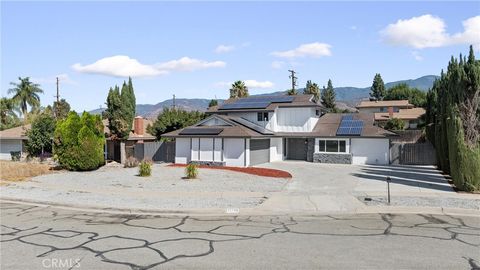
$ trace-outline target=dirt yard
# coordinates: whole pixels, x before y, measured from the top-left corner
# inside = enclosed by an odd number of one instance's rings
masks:
[[[17,162],[0,160],[0,184],[5,181],[19,181],[27,179],[32,177],[50,173],[52,172],[50,165],[46,164],[20,162]]]

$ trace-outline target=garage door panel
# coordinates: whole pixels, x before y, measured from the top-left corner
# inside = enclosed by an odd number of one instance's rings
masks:
[[[255,165],[264,163],[268,163],[270,159],[270,139],[263,139],[259,140],[250,140],[250,165]]]
[[[287,159],[294,160],[307,160],[307,151],[306,146],[307,148],[306,140],[302,138],[290,138],[288,139],[287,140],[287,148],[288,146],[287,153]]]
[[[351,139],[351,141],[352,164],[373,164],[386,165],[389,163],[388,159],[389,147],[389,143],[388,139],[373,139],[361,138]]]

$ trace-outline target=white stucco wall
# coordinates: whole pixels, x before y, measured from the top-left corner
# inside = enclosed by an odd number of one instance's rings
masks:
[[[245,153],[245,139],[237,138],[225,138],[224,141],[224,162],[225,160],[227,166],[249,166],[244,163],[245,155],[246,154],[248,158],[248,154],[249,153]]]
[[[200,141],[200,160],[203,161],[213,161],[213,146],[214,146],[213,142],[213,138],[201,138]]]
[[[281,132],[308,132],[312,131],[319,118],[315,114],[315,108],[304,108],[276,108],[277,127],[272,131]]]
[[[175,141],[176,146],[175,151],[175,163],[182,164],[186,164],[191,161],[191,159],[190,138],[177,138]]]
[[[11,156],[10,152],[13,151],[15,152],[18,151],[22,152],[23,150],[22,144],[22,140],[18,139],[1,139],[0,142],[0,159],[5,160],[11,160]]]
[[[237,117],[245,119],[260,126],[264,127],[270,130],[273,130],[275,121],[275,117],[274,112],[268,112],[269,116],[269,120],[267,121],[258,121],[258,113],[256,112],[235,112],[233,113],[228,113],[228,116]]]
[[[214,138],[214,161],[222,161],[222,138]]]
[[[271,138],[270,141],[270,162],[275,161],[279,161],[283,160],[283,139],[281,138]]]
[[[389,140],[384,138],[352,138],[351,143],[352,163],[355,164],[374,164],[385,165],[389,164]]]

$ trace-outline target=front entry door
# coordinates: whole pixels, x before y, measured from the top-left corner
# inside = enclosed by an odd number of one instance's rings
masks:
[[[307,160],[307,140],[303,138],[288,138],[287,141],[287,159],[292,160]]]

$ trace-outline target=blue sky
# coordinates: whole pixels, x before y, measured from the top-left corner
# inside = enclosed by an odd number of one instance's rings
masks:
[[[478,54],[480,46],[480,2],[305,2],[300,3],[284,2],[82,2],[1,2],[1,92],[4,97],[12,82],[19,76],[31,76],[46,92],[41,96],[43,105],[51,104],[55,90],[55,77],[60,76],[61,95],[78,111],[95,109],[104,104],[109,87],[122,83],[126,76],[132,75],[138,103],[154,104],[169,98],[174,94],[179,98],[228,98],[228,84],[235,80],[246,80],[252,94],[286,90],[290,84],[287,70],[292,68],[297,71],[301,88],[310,79],[324,86],[330,77],[335,86],[351,86],[364,87],[370,85],[375,73],[380,73],[386,82],[439,73],[446,65],[451,56],[468,52],[468,45],[474,43]]]

